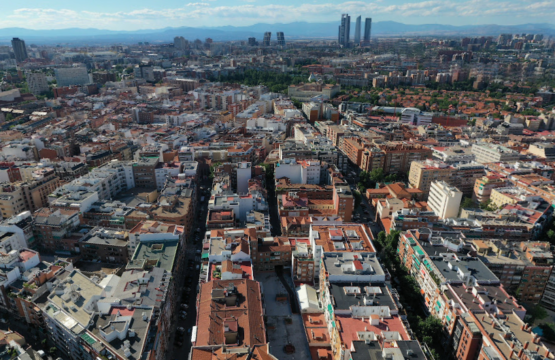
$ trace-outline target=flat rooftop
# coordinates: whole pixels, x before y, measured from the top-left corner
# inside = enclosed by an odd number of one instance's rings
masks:
[[[466,273],[473,277],[479,282],[486,282],[499,283],[500,281],[494,273],[478,258],[467,256],[461,256],[453,254],[448,254],[438,252],[439,256],[430,256],[430,259],[441,275],[447,282],[456,281],[454,282],[463,281]]]
[[[383,283],[374,284],[362,283],[352,283],[348,284],[340,283],[331,283],[328,287],[330,293],[333,297],[334,303],[334,308],[340,310],[344,310],[348,309],[352,306],[363,305],[364,298],[372,300],[371,306],[386,306],[393,310],[397,310],[397,306],[388,289]]]
[[[156,241],[140,242],[137,247],[134,254],[133,253],[132,261],[136,262],[137,260],[144,261],[146,267],[156,267],[161,268],[169,272],[172,272],[174,265],[175,259],[177,255],[179,242],[178,240],[167,240],[163,241]]]
[[[385,276],[385,274],[375,254],[376,253],[325,253],[322,260],[324,264],[325,268],[329,275],[360,275]]]
[[[112,350],[117,352],[118,356],[131,360],[136,360],[141,359],[143,346],[147,338],[152,309],[138,308],[129,309],[124,307],[119,308],[113,307],[108,314],[100,314],[95,317],[95,325],[90,328],[93,335],[105,343],[109,344]],[[125,328],[134,330],[135,336],[127,336],[123,341],[116,336],[114,340],[108,342],[101,333],[101,329],[109,335],[111,331],[116,330],[120,332],[125,331]],[[96,339],[84,333],[81,338],[91,346],[95,346]],[[124,345],[128,340],[130,355],[125,356]],[[114,330],[111,330],[110,326],[114,326]]]

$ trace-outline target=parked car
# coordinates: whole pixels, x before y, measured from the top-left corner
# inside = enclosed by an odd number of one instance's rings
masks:
[[[177,332],[181,334],[185,333],[185,329],[182,327],[178,327],[177,330]]]

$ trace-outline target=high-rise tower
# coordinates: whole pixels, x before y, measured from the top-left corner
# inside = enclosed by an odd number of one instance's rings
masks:
[[[369,45],[371,37],[372,18],[366,18],[365,21],[364,40],[365,45]]]
[[[263,42],[263,46],[270,46],[271,38],[271,32],[266,32],[264,33]]]
[[[22,40],[18,38],[13,38],[11,42],[12,43],[12,47],[15,55],[15,58],[17,62],[21,62],[27,59],[28,58],[27,49],[26,51],[25,41]]]
[[[341,21],[341,25],[339,26],[338,41],[339,45],[341,45],[345,47],[347,47],[349,43],[350,31],[350,16],[347,14],[342,14]]]
[[[285,42],[284,33],[282,32],[277,32],[277,42],[278,46],[285,46]]]
[[[355,45],[359,45],[360,44],[361,36],[361,16],[358,16],[356,19],[355,32],[354,37],[354,41]]]

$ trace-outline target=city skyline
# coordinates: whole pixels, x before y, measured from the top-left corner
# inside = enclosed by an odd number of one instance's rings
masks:
[[[386,3],[382,0],[367,2],[354,1],[334,2],[327,0],[316,0],[299,4],[289,0],[282,1],[278,4],[263,0],[208,0],[201,2],[182,3],[174,0],[165,1],[162,6],[141,0],[130,3],[125,1],[116,3],[103,0],[92,3],[79,3],[60,0],[50,2],[48,8],[37,0],[27,1],[25,8],[15,3],[4,4],[4,16],[0,28],[17,27],[36,29],[91,28],[114,30],[136,30],[183,26],[204,27],[251,25],[262,22],[269,23],[288,23],[296,21],[317,22],[327,22],[335,20],[342,13],[370,14],[374,21],[397,21],[409,24],[422,24],[477,25],[492,24],[515,25],[527,23],[548,23],[555,26],[550,14],[555,13],[555,3],[544,1],[502,1],[488,0],[484,1],[468,0],[459,2],[431,0],[426,1],[410,0],[394,0]]]

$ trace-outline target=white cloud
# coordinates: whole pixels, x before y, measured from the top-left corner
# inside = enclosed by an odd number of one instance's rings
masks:
[[[225,25],[246,25],[258,22],[326,21],[338,18],[340,13],[367,14],[377,18],[387,18],[414,22],[415,18],[428,18],[430,22],[444,23],[450,19],[468,18],[474,24],[478,18],[487,23],[488,17],[499,16],[547,18],[548,14],[555,14],[555,1],[547,0],[540,2],[536,1],[468,0],[428,0],[395,5],[379,0],[373,2],[361,1],[347,1],[340,3],[306,3],[291,5],[271,4],[257,5],[255,0],[243,0],[246,4],[231,6],[221,6],[213,2],[217,0],[202,0],[188,3],[179,8],[161,9],[142,8],[126,12],[109,12],[77,11],[66,9],[21,8],[4,17],[2,25],[6,27],[13,26],[22,26],[38,29],[50,28],[87,27],[122,29],[131,29],[172,26]]]

